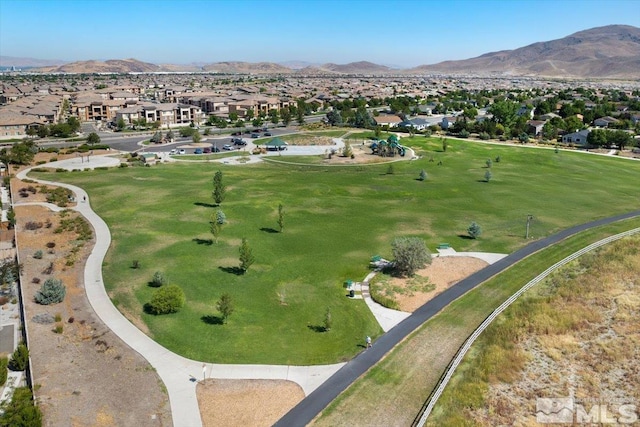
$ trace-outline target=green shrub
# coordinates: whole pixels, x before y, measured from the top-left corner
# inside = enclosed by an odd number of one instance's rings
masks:
[[[34,298],[37,303],[44,305],[48,305],[58,303],[63,301],[66,294],[66,289],[61,280],[57,279],[50,278],[45,281],[41,287],[36,293]]]
[[[38,250],[34,253],[33,258],[38,259],[42,259],[43,255],[43,251],[42,250]]]
[[[176,312],[185,304],[185,296],[183,290],[176,285],[170,285],[168,286],[159,288],[153,295],[151,300],[148,304],[148,311],[153,314],[167,314]]]
[[[29,353],[28,349],[24,343],[20,343],[13,353],[9,361],[8,366],[12,371],[24,371],[28,365],[29,357]]]
[[[0,358],[0,387],[4,386],[6,382],[8,374],[7,370],[8,366],[8,358],[5,356],[1,357]]]
[[[3,407],[4,412],[0,417],[0,426],[17,426],[42,427],[42,415],[39,408],[34,405],[32,393],[28,387],[20,387],[15,389],[11,401],[6,403]]]
[[[166,279],[161,271],[155,271],[154,275],[150,284],[154,287],[160,287],[166,284]]]

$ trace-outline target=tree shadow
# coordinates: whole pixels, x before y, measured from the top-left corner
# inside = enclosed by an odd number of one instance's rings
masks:
[[[214,315],[205,315],[201,317],[201,319],[205,324],[212,325],[223,325],[224,321],[222,317]]]
[[[210,246],[213,244],[213,240],[211,239],[207,239],[195,238],[191,240],[193,241],[200,245],[205,245]]]
[[[143,309],[144,313],[156,316],[157,314],[153,309],[151,305],[152,304],[146,303],[143,305]]]
[[[487,183],[490,182],[485,179],[480,179],[475,182],[483,183]]]
[[[214,204],[202,202],[194,202],[194,205],[204,207],[214,208],[219,206],[218,204]]]
[[[218,268],[222,271],[224,272],[233,274],[239,276],[244,274],[244,272],[240,267],[236,266],[229,267],[219,266]]]
[[[458,234],[457,236],[462,239],[467,240],[474,240],[471,236],[464,234]]]
[[[273,234],[274,233],[278,233],[278,231],[272,228],[268,227],[263,227],[259,229],[264,232]]]
[[[320,325],[308,325],[307,327],[313,331],[318,333],[322,333],[327,332],[327,330],[324,326]]]

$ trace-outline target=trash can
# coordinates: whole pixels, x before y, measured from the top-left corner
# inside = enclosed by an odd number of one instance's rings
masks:
[[[349,295],[352,299],[355,295],[355,291],[352,289],[351,290],[350,288]]]

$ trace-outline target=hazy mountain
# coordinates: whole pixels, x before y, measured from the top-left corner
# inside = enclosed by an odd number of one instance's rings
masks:
[[[315,66],[318,64],[305,61],[301,61],[291,60],[293,61],[289,61],[279,62],[278,64],[291,69],[293,70],[297,70],[305,68],[306,67]]]
[[[536,43],[517,49],[488,53],[472,59],[453,61],[447,61],[436,64],[420,66],[406,71],[412,73],[436,72],[441,73],[465,73],[484,74],[491,73],[536,75],[558,77],[564,76],[606,78],[640,78],[640,28],[623,25],[611,25],[578,32],[560,39]]]
[[[15,67],[16,68],[23,68],[40,67],[61,65],[66,63],[68,61],[58,60],[46,60],[31,58],[16,57],[6,56],[0,56],[0,67],[5,68]]]
[[[134,59],[130,59],[118,60],[114,60],[100,61],[94,60],[74,62],[55,67],[47,67],[39,68],[38,71],[45,73],[124,73],[137,72],[141,73],[152,72],[157,72],[162,70],[160,66],[153,64],[144,62]]]
[[[236,74],[282,74],[293,73],[292,69],[275,63],[267,62],[254,63],[237,61],[232,61],[228,62],[219,62],[205,65],[202,67],[203,71],[212,72]]]
[[[320,65],[306,67],[297,71],[302,74],[333,74],[331,73],[340,74],[384,74],[392,71],[389,67],[365,61],[359,61],[346,64],[340,64],[328,63]]]

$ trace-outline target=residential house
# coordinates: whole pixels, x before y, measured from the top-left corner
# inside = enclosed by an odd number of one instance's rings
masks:
[[[527,126],[527,133],[531,135],[538,136],[542,133],[542,131],[543,127],[546,122],[545,121],[537,120],[529,120],[526,122]]]
[[[446,116],[444,117],[443,117],[440,123],[440,127],[444,130],[448,129],[454,125],[457,120],[457,116]]]
[[[423,118],[418,117],[416,118],[408,119],[401,122],[398,126],[409,127],[413,128],[418,131],[421,131],[429,127],[429,126],[438,124],[436,120],[430,121]]]
[[[562,143],[569,144],[573,144],[583,146],[587,145],[587,139],[590,132],[590,129],[585,129],[575,132],[566,134],[562,136]]]
[[[517,112],[517,116],[526,116],[529,120],[533,119],[534,115],[534,108],[525,106],[521,106],[518,110]]]
[[[393,115],[379,115],[381,116],[373,117],[377,125],[380,126],[397,127],[402,121],[402,120],[399,116]]]
[[[618,120],[612,117],[608,116],[603,116],[605,117],[598,118],[594,120],[593,125],[599,127],[607,127],[611,124],[617,123],[619,121]]]
[[[5,138],[24,137],[28,128],[33,127],[37,127],[45,124],[45,121],[30,115],[22,115],[13,113],[9,113],[3,109],[4,110],[0,110],[0,139]]]

